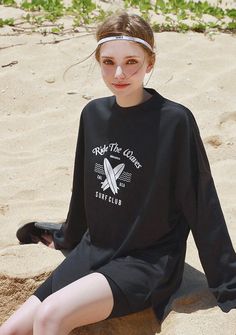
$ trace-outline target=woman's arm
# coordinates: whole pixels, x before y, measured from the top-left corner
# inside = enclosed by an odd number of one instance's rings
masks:
[[[177,178],[177,191],[176,195],[184,217],[192,232],[199,254],[200,259],[210,288],[217,300],[219,306],[223,311],[227,312],[232,308],[236,308],[236,257],[228,231],[217,194],[215,187],[206,153],[199,133],[198,127],[194,118],[190,112],[189,112],[185,121],[181,124],[180,140],[181,144],[179,148],[180,152],[177,167],[178,171]]]
[[[60,231],[54,233],[53,237],[53,241],[56,249],[73,249],[80,241],[87,228],[85,216],[84,203],[84,137],[83,116],[83,112],[81,115],[76,150],[74,166],[73,183],[72,192],[69,209],[66,221],[61,227]]]

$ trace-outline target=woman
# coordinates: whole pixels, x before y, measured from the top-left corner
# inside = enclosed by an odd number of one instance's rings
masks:
[[[194,117],[187,108],[163,97],[153,89],[143,88],[143,81],[146,74],[151,72],[155,61],[153,32],[148,24],[138,16],[123,13],[107,19],[97,30],[96,58],[100,65],[102,77],[114,96],[92,100],[82,111],[75,160],[73,190],[67,220],[53,236],[44,236],[48,243],[58,249],[74,249],[67,258],[5,324],[0,329],[0,335],[29,335],[66,335],[74,328],[105,319],[129,314],[152,306],[157,316],[161,320],[166,306],[171,296],[179,287],[182,279],[187,238],[191,228],[209,286],[222,310],[226,312],[236,307],[236,259],[217,196],[208,162]]]

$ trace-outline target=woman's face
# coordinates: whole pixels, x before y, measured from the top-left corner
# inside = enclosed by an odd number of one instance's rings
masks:
[[[102,76],[105,83],[115,96],[119,98],[124,99],[136,95],[143,87],[143,81],[146,73],[151,72],[152,66],[149,56],[139,44],[135,42],[125,41],[117,40],[119,41],[110,41],[101,45],[100,52],[100,63]]]

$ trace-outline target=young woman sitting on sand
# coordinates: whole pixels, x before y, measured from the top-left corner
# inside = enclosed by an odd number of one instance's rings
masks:
[[[170,298],[180,286],[183,274],[187,238],[191,228],[210,289],[215,296],[222,311],[227,312],[236,306],[236,259],[213,182],[208,162],[194,117],[186,107],[165,98],[153,89],[143,87],[144,76],[153,69],[155,61],[153,32],[148,24],[138,16],[123,13],[109,18],[97,30],[96,58],[100,66],[102,76],[113,96],[93,100],[86,105],[81,115],[74,170],[73,189],[68,215],[60,230],[45,236],[47,244],[58,249],[74,249],[62,263],[36,291],[0,328],[0,335],[65,335],[75,328],[102,320],[125,315],[152,307],[158,319],[162,320],[165,308]]]

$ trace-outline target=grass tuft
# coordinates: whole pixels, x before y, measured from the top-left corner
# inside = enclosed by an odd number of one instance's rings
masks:
[[[221,0],[214,6],[207,1],[181,0],[123,0],[123,7],[129,11],[134,7],[138,11],[143,18],[149,21],[156,32],[169,31],[187,32],[188,31],[205,32],[211,30],[232,33],[236,32],[236,8],[222,8],[222,4]],[[28,13],[22,18],[32,25],[32,30],[49,21],[55,24],[55,27],[51,29],[51,33],[58,34],[63,33],[64,26],[57,24],[57,20],[64,16],[71,16],[73,19],[72,29],[81,26],[91,25],[95,26],[97,22],[102,21],[113,12],[109,11],[105,11],[102,7],[91,0],[72,0],[71,5],[66,7],[63,0],[23,0],[17,4],[15,0],[0,0],[0,5],[16,7],[22,9]],[[6,25],[13,26],[15,23],[13,18],[7,19],[0,19],[0,27]],[[160,22],[155,22],[150,18],[162,16],[163,20]]]

